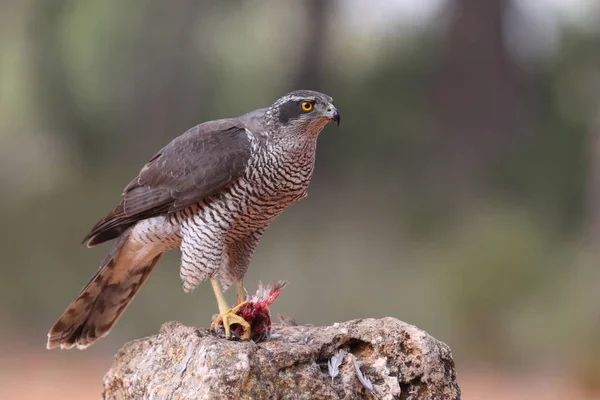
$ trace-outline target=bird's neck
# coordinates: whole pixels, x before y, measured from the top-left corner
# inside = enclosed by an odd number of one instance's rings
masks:
[[[276,137],[271,137],[268,144],[274,149],[278,149],[279,151],[274,153],[295,158],[296,156],[309,154],[315,152],[318,133],[310,134],[302,133],[304,134],[292,135],[288,135]]]

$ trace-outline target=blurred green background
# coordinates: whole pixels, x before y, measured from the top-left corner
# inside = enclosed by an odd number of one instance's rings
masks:
[[[353,318],[393,316],[418,326],[452,347],[465,399],[528,398],[598,398],[600,391],[600,280],[598,241],[600,237],[600,3],[593,0],[372,0],[240,1],[0,0],[0,346],[0,398],[98,398],[102,375],[109,367],[112,355],[126,341],[156,332],[168,319],[206,327],[217,307],[208,284],[201,285],[191,296],[183,293],[178,275],[179,253],[165,257],[109,336],[85,352],[44,351],[47,330],[96,269],[109,246],[89,250],[78,244],[91,226],[119,201],[120,191],[158,149],[191,126],[206,120],[233,116],[268,105],[287,91],[305,87],[331,94],[344,119],[339,129],[329,127],[320,136],[315,174],[308,197],[285,212],[266,232],[245,278],[248,291],[254,291],[259,280],[287,279],[291,283],[273,307],[273,312],[294,316],[301,323],[325,324]]]

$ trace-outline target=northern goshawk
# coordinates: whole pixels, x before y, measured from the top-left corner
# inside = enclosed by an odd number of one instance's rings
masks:
[[[125,189],[120,204],[95,225],[83,241],[90,247],[114,239],[116,243],[95,274],[68,307],[48,333],[47,348],[84,348],[108,333],[165,252],[177,248],[182,249],[180,274],[185,292],[190,292],[203,280],[209,279],[217,300],[219,312],[218,320],[223,322],[226,338],[230,339],[230,325],[241,324],[244,332],[242,339],[250,338],[250,325],[227,306],[223,291],[235,282],[237,290],[237,305],[243,304],[245,297],[242,281],[257,243],[268,225],[288,206],[305,196],[313,172],[317,137],[328,122],[340,122],[340,115],[329,96],[314,91],[300,90],[286,94],[269,107],[253,111],[240,117],[206,122],[192,128],[166,145],[144,166],[139,174]]]

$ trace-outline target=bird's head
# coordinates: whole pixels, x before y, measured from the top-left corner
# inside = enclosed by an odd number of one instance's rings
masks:
[[[277,100],[267,111],[271,118],[271,122],[277,126],[283,128],[286,133],[318,134],[329,122],[336,122],[339,126],[340,120],[340,115],[336,107],[334,106],[332,98],[320,92],[305,90],[298,90],[289,93]]]

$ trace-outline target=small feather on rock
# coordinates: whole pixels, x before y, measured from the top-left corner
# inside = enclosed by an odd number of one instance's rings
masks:
[[[185,372],[188,366],[188,364],[192,356],[194,351],[194,347],[193,343],[190,343],[188,346],[186,353],[186,355],[182,363],[182,368],[180,372],[181,376]]]
[[[339,367],[342,363],[345,355],[346,353],[344,350],[340,349],[335,353],[334,353],[328,362],[328,372],[332,379],[332,384],[334,379],[334,378],[338,376],[339,374]]]
[[[356,374],[359,380],[364,387],[377,399],[379,398],[375,392],[372,382],[365,376],[363,374],[359,367],[357,362],[356,359],[353,354],[350,354],[351,359],[355,369]]]

